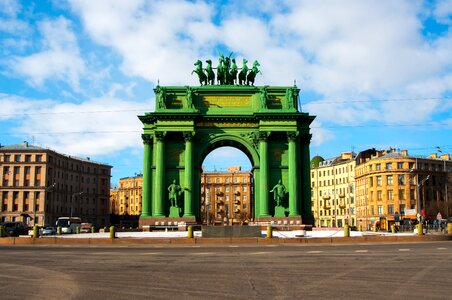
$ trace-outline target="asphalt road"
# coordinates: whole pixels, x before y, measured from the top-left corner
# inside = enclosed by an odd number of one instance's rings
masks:
[[[0,246],[0,299],[202,299],[406,299],[410,298],[425,299],[452,299],[452,242],[425,243],[337,245],[311,245],[289,244],[250,246],[245,245],[195,246],[99,246],[82,247],[72,246]]]

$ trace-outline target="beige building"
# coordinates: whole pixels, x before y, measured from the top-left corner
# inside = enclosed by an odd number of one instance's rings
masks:
[[[140,174],[135,176],[122,178],[119,181],[117,198],[115,207],[117,215],[140,215],[142,207],[142,190],[143,178],[142,174]]]
[[[452,162],[449,154],[438,156],[434,154],[427,157],[421,157],[409,156],[407,150],[399,151],[393,149],[381,151],[371,149],[358,153],[356,160],[355,178],[356,182],[356,211],[358,222],[369,229],[379,221],[382,229],[388,229],[398,216],[399,220],[408,219],[416,219],[420,215],[427,219],[435,219],[438,213],[441,213],[443,218],[449,217],[452,210],[452,192],[450,186],[452,179]]]
[[[92,161],[88,158],[83,159],[62,154],[52,150],[30,145],[26,142],[20,144],[0,147],[0,172],[1,184],[0,188],[1,206],[0,217],[1,221],[22,221],[29,225],[54,226],[59,217],[80,217],[83,222],[90,222],[97,226],[105,226],[109,224],[109,198],[111,166]]]
[[[252,206],[251,208],[253,194],[252,187],[252,173],[241,171],[241,167],[228,167],[227,172],[203,172],[201,176],[201,214],[203,223],[243,222],[252,219]]]
[[[318,156],[314,157],[311,161],[311,205],[316,227],[342,227],[346,224],[356,226],[356,218],[354,176],[355,161],[353,152],[343,152],[340,156],[326,160]]]

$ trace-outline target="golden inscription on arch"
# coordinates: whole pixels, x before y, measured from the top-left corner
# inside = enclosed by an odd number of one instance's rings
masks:
[[[244,122],[197,122],[196,124],[195,122],[195,127],[258,127],[258,123]]]
[[[206,96],[202,97],[203,104],[207,106],[229,107],[245,107],[250,106],[251,98],[252,97],[246,96],[233,96],[228,95],[224,96]]]

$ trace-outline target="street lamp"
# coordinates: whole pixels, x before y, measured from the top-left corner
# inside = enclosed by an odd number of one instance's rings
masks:
[[[36,224],[36,216],[37,212],[36,205],[36,193],[33,198],[33,220],[35,226]],[[44,192],[44,193],[48,191],[52,190],[56,187],[56,183],[53,183],[53,184],[47,187],[45,187]],[[43,225],[45,225],[45,222],[43,222]]]
[[[71,203],[70,216],[72,219],[73,213],[73,203],[76,196],[79,196],[83,194],[83,192],[76,192],[78,193],[73,193],[71,199]]]
[[[429,179],[430,175],[428,175],[423,179],[419,183],[419,174],[417,171],[415,175],[416,177],[416,188],[417,206],[417,213],[419,217],[420,223],[422,220],[421,202],[420,197],[420,187]],[[414,172],[414,170],[416,170],[418,165],[417,162],[417,157],[416,159],[416,163],[415,167],[410,170],[410,172]]]

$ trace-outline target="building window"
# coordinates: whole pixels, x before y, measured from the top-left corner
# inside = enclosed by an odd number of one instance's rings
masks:
[[[229,192],[229,186],[226,186],[225,188],[225,192]]]
[[[10,155],[4,155],[4,162],[10,162]]]
[[[243,179],[243,183],[247,183],[247,178],[245,176]]]
[[[394,213],[394,205],[390,204],[392,205],[388,205],[388,214],[393,215]]]
[[[245,195],[243,195],[243,200],[244,202],[247,201],[247,196]],[[244,208],[245,208],[245,207],[244,206]]]
[[[386,170],[392,170],[392,163],[386,163]]]
[[[238,182],[238,178],[236,177],[234,177],[233,182],[236,183]]]
[[[388,175],[387,178],[387,185],[393,185],[393,176],[392,175]]]
[[[405,214],[405,204],[400,204],[399,206],[399,210],[401,214]]]
[[[373,185],[373,177],[369,177],[369,186],[372,187]]]
[[[403,169],[403,162],[398,162],[397,165],[398,170],[399,169]]]
[[[377,199],[378,201],[382,201],[382,192],[383,191],[379,190],[377,192]]]
[[[16,162],[20,162],[20,155],[15,155],[14,158],[15,163]]]
[[[387,196],[388,200],[393,200],[393,190],[388,190],[387,192]]]
[[[376,169],[377,171],[381,170],[381,164],[376,164]]]
[[[383,214],[383,206],[382,205],[378,205],[378,214],[381,215]]]
[[[35,158],[36,162],[41,162],[42,160],[42,155],[36,155],[36,160]]]
[[[377,186],[382,186],[382,177],[381,176],[377,176]]]
[[[247,192],[247,186],[243,186],[243,192]]]
[[[230,181],[230,180],[228,176],[225,180],[226,183],[229,183]]]
[[[220,183],[220,178],[216,178],[216,183]]]

